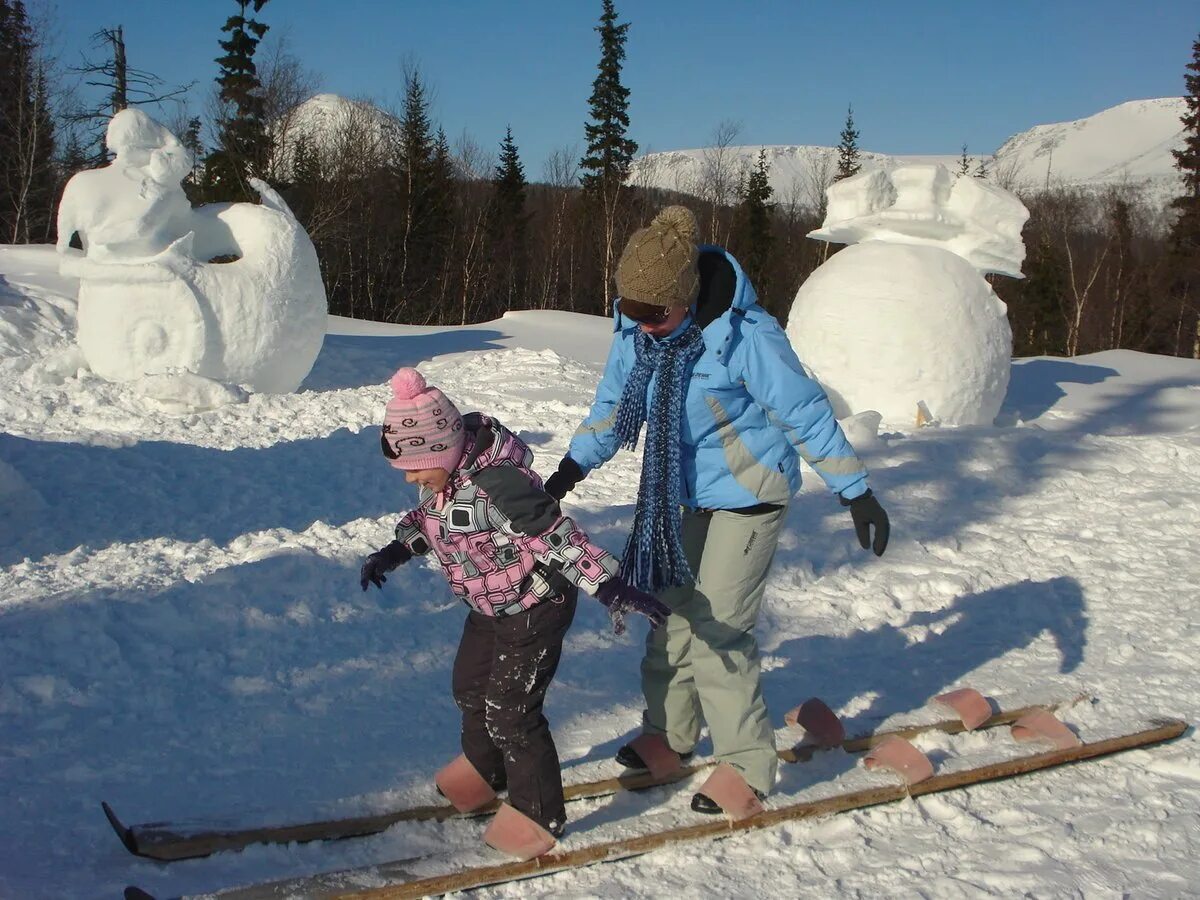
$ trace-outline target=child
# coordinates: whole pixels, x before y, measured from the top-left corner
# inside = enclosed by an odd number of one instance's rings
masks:
[[[622,614],[630,610],[646,615],[656,628],[670,613],[659,601],[616,578],[618,560],[592,542],[543,490],[540,477],[531,470],[532,453],[522,441],[495,420],[476,412],[465,416],[415,369],[401,368],[391,379],[393,396],[386,409],[380,445],[391,465],[406,472],[406,481],[420,486],[420,504],[397,523],[395,540],[365,560],[360,585],[381,587],[387,573],[414,556],[434,552],[452,590],[470,609],[453,668],[453,694],[462,714],[462,755],[436,775],[437,788],[463,812],[482,806],[507,787],[508,799],[484,835],[490,845],[526,858],[548,851],[565,829],[565,806],[557,752],[542,708],[545,694],[558,666],[564,636],[572,621],[579,588],[597,597],[610,611],[619,628]]]

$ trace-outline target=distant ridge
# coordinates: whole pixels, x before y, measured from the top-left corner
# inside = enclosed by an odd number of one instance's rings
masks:
[[[974,166],[983,158],[993,179],[1004,185],[1036,190],[1048,184],[1093,187],[1127,184],[1141,192],[1149,202],[1161,203],[1180,192],[1181,184],[1170,150],[1182,146],[1182,97],[1129,101],[1079,120],[1035,126],[1011,137],[992,155],[972,157]],[[815,187],[823,171],[836,169],[837,148],[811,145],[728,146],[717,168],[732,175],[755,166],[760,149],[765,149],[770,167],[770,182],[778,202],[794,201],[814,207]],[[701,196],[705,182],[712,182],[716,150],[699,148],[645,154],[635,162],[631,182]],[[928,156],[894,155],[863,151],[860,158],[865,169],[938,161],[957,171],[961,153]]]
[[[1182,96],[1125,102],[1082,119],[1034,126],[1007,139],[993,155],[971,156],[973,166],[983,159],[994,182],[1031,190],[1057,184],[1095,188],[1128,184],[1153,204],[1162,204],[1181,191],[1181,180],[1170,151],[1183,145],[1181,117],[1186,108]],[[765,149],[770,167],[769,179],[777,202],[816,206],[829,175],[836,169],[837,148],[811,145],[727,146],[719,163],[730,192],[736,185],[737,173],[752,168],[761,149]],[[304,102],[280,126],[284,150],[278,155],[284,167],[289,166],[295,136],[303,135],[319,149],[335,152],[333,136],[349,117],[368,120],[376,138],[398,125],[395,117],[371,104],[323,92]],[[702,196],[705,182],[711,182],[715,150],[698,148],[649,153],[635,161],[631,177],[632,183]],[[894,155],[863,150],[860,158],[865,169],[915,163],[942,163],[955,172],[960,164],[960,152],[937,155]]]

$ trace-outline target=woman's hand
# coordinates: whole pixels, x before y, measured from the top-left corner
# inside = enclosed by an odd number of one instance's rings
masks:
[[[872,548],[876,556],[882,556],[888,543],[890,531],[890,523],[888,515],[869,488],[864,494],[850,500],[839,498],[843,506],[849,507],[859,542],[863,549]],[[872,524],[875,529],[873,542],[870,533]]]

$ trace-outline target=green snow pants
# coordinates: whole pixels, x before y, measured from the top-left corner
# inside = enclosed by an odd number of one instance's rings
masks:
[[[643,732],[663,735],[674,750],[687,753],[699,741],[702,722],[707,723],[717,759],[738,769],[752,787],[767,794],[772,789],[777,768],[774,734],[761,689],[759,656],[755,628],[770,567],[786,514],[786,507],[757,513],[683,511],[682,542],[696,581],[664,591],[659,597],[673,612],[664,626],[650,631],[641,670],[646,707],[643,718]]]

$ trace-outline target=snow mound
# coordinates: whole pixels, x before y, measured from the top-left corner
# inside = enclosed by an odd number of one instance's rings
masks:
[[[820,267],[801,285],[790,314],[787,333],[798,355],[828,393],[838,419],[874,410],[887,422],[910,428],[918,421],[919,403],[926,408],[920,415],[946,425],[991,424],[1004,400],[1009,378],[1012,339],[1005,306],[971,264],[946,249],[871,240],[842,250]]]

